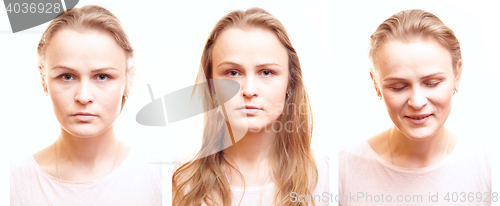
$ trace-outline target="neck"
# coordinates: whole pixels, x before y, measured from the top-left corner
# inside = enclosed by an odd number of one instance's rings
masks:
[[[248,131],[242,138],[234,137],[235,140],[240,139],[236,143],[229,147],[228,146],[223,152],[239,165],[243,164],[257,166],[268,161],[272,155],[271,151],[276,137],[276,133],[271,130],[263,130],[258,132],[254,132]],[[230,135],[228,130],[226,128],[225,135],[225,139],[230,139]]]
[[[417,141],[409,138],[403,134],[400,130],[394,127],[389,130],[389,142],[392,152],[394,163],[398,165],[403,165],[407,167],[423,167],[435,164],[443,160],[444,153],[448,151],[447,148],[451,141],[451,137],[449,137],[449,131],[443,126],[432,136],[427,138],[424,140]]]
[[[93,137],[85,138],[77,137],[69,133],[65,130],[61,128],[61,134],[58,140],[54,143],[56,147],[57,151],[57,157],[61,161],[69,161],[75,163],[73,164],[91,166],[96,165],[96,163],[106,158],[115,158],[117,148],[120,143],[118,139],[114,135],[113,128],[112,126],[103,133]]]

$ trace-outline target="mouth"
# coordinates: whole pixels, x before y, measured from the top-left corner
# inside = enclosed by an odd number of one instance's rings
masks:
[[[416,115],[404,116],[412,119],[416,119],[417,120],[426,118],[432,116],[432,114],[424,114],[420,115]]]
[[[250,105],[246,105],[242,107],[237,108],[239,109],[237,110],[261,110],[263,109],[256,106]]]
[[[242,107],[240,107],[236,110],[240,110],[242,111],[248,115],[254,115],[263,110],[262,108],[256,106],[250,105],[246,105]]]
[[[416,115],[412,115],[406,116],[404,117],[407,118],[412,122],[416,124],[421,124],[426,122],[429,117],[433,116],[433,114],[420,114]]]
[[[85,112],[77,112],[79,113],[75,113],[71,116],[98,116],[96,115],[91,113]]]
[[[72,115],[70,115],[74,117],[78,120],[82,122],[88,122],[90,121],[98,115],[96,115],[91,113],[85,112],[79,112],[77,113],[76,113]]]

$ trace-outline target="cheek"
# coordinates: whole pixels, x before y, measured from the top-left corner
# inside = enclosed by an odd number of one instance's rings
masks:
[[[270,92],[264,96],[266,96],[266,103],[264,108],[267,110],[267,114],[274,119],[277,119],[282,113],[284,109],[285,100],[286,100],[284,90],[282,93],[281,91],[278,93],[274,92]],[[272,91],[274,90],[270,90],[268,91]]]
[[[435,93],[434,95],[429,98],[436,108],[437,109],[445,112],[448,113],[450,112],[452,104],[452,97],[451,92],[445,89]]]
[[[386,92],[385,96],[384,94],[383,96],[384,102],[387,108],[387,109],[391,116],[393,115],[397,115],[404,107],[407,101],[407,98],[405,98],[404,94],[397,94]]]
[[[66,108],[73,102],[75,98],[74,93],[71,87],[49,84],[48,89],[49,87],[49,93],[53,106],[54,104],[54,109],[59,110],[65,108]]]
[[[261,92],[265,97],[267,100],[267,102],[282,110],[283,110],[283,106],[285,102],[286,98],[287,87],[288,83],[288,79],[286,75],[281,75],[280,77],[270,82],[264,82],[263,85],[264,86],[261,90]]]
[[[96,103],[99,104],[103,105],[104,109],[105,109],[111,112],[112,111],[118,111],[119,113],[121,106],[123,93],[123,89],[117,88],[107,88],[109,89],[99,91],[99,92],[95,94]]]
[[[269,108],[270,108],[270,112],[275,116],[278,116],[283,112],[284,108],[284,98],[275,98],[273,102]]]

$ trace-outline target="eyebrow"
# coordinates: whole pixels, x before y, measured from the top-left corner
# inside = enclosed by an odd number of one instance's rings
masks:
[[[276,66],[280,67],[282,66],[276,63],[263,63],[265,64],[260,64],[255,67],[261,67],[272,66]]]
[[[92,72],[100,72],[108,70],[113,70],[117,71],[119,70],[113,67],[104,67],[106,68],[93,69]]]
[[[227,61],[224,61],[220,63],[216,66],[219,67],[220,67],[220,66],[228,64],[229,65],[238,66],[238,67],[242,65],[236,63]],[[281,67],[282,66],[276,63],[262,63],[264,64],[260,64],[255,67],[259,68],[257,67],[275,66]]]
[[[419,78],[422,79],[420,80],[425,79],[436,76],[437,76],[445,73],[443,72],[438,72],[433,74],[427,75],[426,76]],[[384,81],[389,81],[402,80],[406,80],[402,78],[389,77],[389,78],[384,79]]]
[[[220,63],[217,65],[217,68],[224,65],[241,66],[241,65],[238,64],[233,62],[224,61]]]
[[[50,69],[50,71],[58,69],[63,69],[70,70],[74,71],[74,69],[64,66],[58,65],[55,66]]]
[[[93,73],[100,72],[107,70],[116,70],[117,72],[117,69],[113,67],[103,67],[105,68],[93,69],[92,71]],[[76,71],[76,70],[69,67],[64,66],[60,65],[57,65],[50,69],[50,70],[63,69],[67,70]]]

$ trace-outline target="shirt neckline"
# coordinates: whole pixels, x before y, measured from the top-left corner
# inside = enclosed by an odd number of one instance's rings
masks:
[[[448,155],[441,161],[440,162],[433,165],[427,167],[417,168],[408,168],[395,165],[387,161],[378,155],[368,142],[367,140],[363,140],[362,147],[367,147],[364,149],[368,150],[369,155],[371,156],[378,162],[384,166],[396,171],[410,173],[418,173],[429,172],[440,168],[445,164],[446,164],[452,160],[456,155],[455,155],[459,149],[461,149],[460,139],[458,139],[452,152]]]
[[[133,150],[132,148],[131,148],[128,153],[123,162],[111,172],[108,174],[102,177],[96,179],[85,181],[74,181],[62,180],[47,173],[38,163],[35,159],[33,155],[30,156],[30,160],[33,164],[36,170],[41,171],[42,174],[52,180],[67,184],[94,184],[105,180],[108,179],[113,176],[124,168],[128,163],[130,158],[129,158]]]

